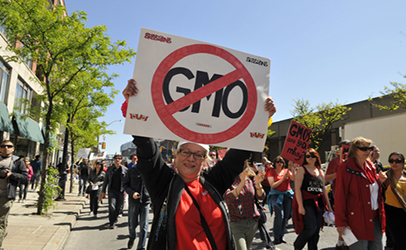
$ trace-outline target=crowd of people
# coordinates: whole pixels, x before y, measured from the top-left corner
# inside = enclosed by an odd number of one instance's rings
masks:
[[[163,159],[159,148],[152,138],[133,136],[133,142],[137,148],[137,154],[132,156],[130,163],[124,165],[122,155],[116,154],[113,159],[113,164],[107,168],[104,161],[95,161],[91,164],[87,159],[81,159],[76,163],[79,180],[79,196],[90,195],[90,214],[97,218],[99,204],[106,196],[108,200],[108,218],[107,229],[115,229],[118,218],[123,214],[124,199],[128,199],[128,218],[129,240],[126,248],[131,249],[138,236],[137,249],[175,249],[224,249],[250,250],[255,235],[260,228],[262,236],[270,233],[267,229],[263,230],[263,213],[267,209],[273,217],[273,241],[264,239],[266,248],[274,249],[276,245],[286,243],[285,235],[288,220],[292,218],[297,237],[293,244],[295,250],[303,249],[306,245],[309,250],[318,249],[321,228],[325,225],[324,220],[326,215],[334,214],[338,240],[335,249],[382,250],[385,244],[382,240],[383,232],[387,235],[386,245],[396,250],[404,249],[406,245],[406,184],[405,156],[395,151],[389,155],[390,170],[385,171],[379,161],[380,151],[371,140],[361,137],[339,143],[335,158],[331,160],[325,173],[322,169],[320,155],[315,149],[308,147],[300,164],[291,162],[278,155],[271,163],[266,157],[262,158],[262,164],[256,164],[251,161],[252,151],[229,149],[222,159],[218,159],[216,151],[210,150],[208,145],[185,141],[178,143],[174,160],[170,165]],[[3,141],[0,145],[0,168],[6,167],[4,178],[0,173],[0,245],[6,233],[7,217],[16,195],[16,187],[20,187],[19,202],[25,200],[29,183],[32,189],[37,189],[41,166],[40,155],[31,161],[27,158],[12,156],[14,145],[9,141]],[[138,93],[135,81],[130,79],[123,93],[127,101]],[[269,96],[265,101],[264,108],[271,117],[277,110]],[[154,215],[148,238],[148,215],[151,209]],[[126,114],[126,105],[123,105],[123,114]],[[325,189],[330,182],[329,192]],[[139,224],[139,234],[135,233]]]

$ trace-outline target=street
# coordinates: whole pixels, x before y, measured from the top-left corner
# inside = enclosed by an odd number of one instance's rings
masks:
[[[108,222],[108,212],[107,199],[103,199],[103,204],[100,205],[97,219],[88,215],[89,207],[89,201],[87,198],[85,207],[82,209],[81,213],[64,246],[63,250],[70,250],[85,249],[89,250],[96,249],[127,249],[128,236],[127,209],[127,205],[124,206],[124,213],[122,218],[119,218],[115,229],[105,229],[104,227]],[[337,239],[337,234],[335,227],[325,226],[320,234],[319,249],[324,250],[334,250]],[[289,220],[288,231],[285,235],[286,244],[280,244],[276,246],[277,249],[282,250],[290,250],[294,248],[293,243],[297,236],[294,231],[291,219]],[[263,244],[259,237],[259,233],[257,233],[252,246],[252,250],[261,250],[265,249]],[[273,216],[271,219],[269,212],[267,210],[267,215],[268,219],[266,228],[271,229],[271,237],[272,235]],[[153,214],[150,212],[149,220],[151,225]],[[136,238],[133,249],[137,247],[138,240]],[[138,233],[139,226],[137,230]]]

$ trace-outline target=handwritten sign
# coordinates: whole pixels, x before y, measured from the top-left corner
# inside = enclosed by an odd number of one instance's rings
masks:
[[[291,124],[288,131],[287,137],[285,141],[281,156],[286,159],[298,164],[302,164],[304,157],[304,153],[308,147],[308,144],[311,138],[312,130],[292,120]]]
[[[128,134],[175,140],[185,140],[199,143],[257,151],[262,151],[265,143],[266,138],[268,117],[263,108],[265,99],[268,95],[270,66],[270,60],[262,57],[252,55],[207,43],[147,29],[142,29],[140,37],[135,66],[134,75],[139,91],[136,97],[130,98],[127,111],[124,133]]]
[[[348,157],[348,154],[350,149],[350,145],[342,145],[341,151],[340,156],[341,154],[340,162],[346,161]]]

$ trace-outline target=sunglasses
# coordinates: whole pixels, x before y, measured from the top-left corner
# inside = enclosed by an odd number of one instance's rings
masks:
[[[13,148],[15,146],[11,145],[1,145],[0,148],[7,148],[5,147],[9,148]]]
[[[395,163],[393,162],[398,163],[403,163],[403,160],[399,159],[394,160],[396,159],[389,159],[389,163]]]
[[[279,161],[275,161],[275,163],[282,163],[284,162],[277,160]]]
[[[113,159],[121,160],[123,158],[115,158]]]
[[[374,150],[373,149],[374,147],[373,146],[367,147],[363,147],[357,146],[358,149],[362,151]]]
[[[317,158],[317,156],[315,155],[307,155],[304,157],[309,158]]]

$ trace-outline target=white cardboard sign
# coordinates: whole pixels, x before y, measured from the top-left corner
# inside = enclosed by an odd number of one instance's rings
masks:
[[[76,159],[82,158],[84,159],[89,157],[89,154],[91,149],[89,148],[82,148],[84,149],[79,149],[78,153],[77,154]]]
[[[271,60],[215,45],[143,28],[141,30],[133,78],[136,80],[139,91],[136,97],[130,98],[127,111],[124,133],[149,137],[193,142],[262,152],[266,138],[268,119],[268,114],[263,108],[265,99],[268,95],[270,67]]]

